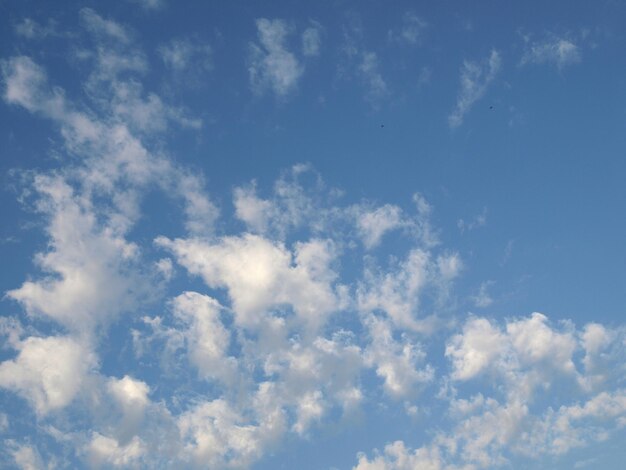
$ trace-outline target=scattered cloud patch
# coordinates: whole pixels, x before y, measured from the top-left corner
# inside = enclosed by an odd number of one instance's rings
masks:
[[[388,85],[381,71],[379,55],[364,45],[364,32],[358,17],[355,17],[351,23],[345,27],[344,34],[344,40],[340,50],[343,59],[338,65],[338,74],[341,79],[356,79],[364,86],[365,99],[375,110],[379,107],[383,99],[387,97],[390,93]]]
[[[486,281],[482,282],[478,291],[471,299],[475,306],[479,308],[483,308],[488,307],[493,304],[494,300],[489,293],[489,289],[494,283],[494,281]]]
[[[625,391],[616,384],[612,390],[597,391],[586,387],[585,365],[576,360],[576,353],[586,344],[577,340],[577,335],[589,333],[595,346],[606,350],[620,341],[595,324],[587,325],[576,333],[567,322],[555,328],[543,314],[535,313],[528,317],[508,321],[502,326],[484,317],[471,317],[465,322],[461,333],[450,338],[445,354],[451,361],[451,378],[455,385],[445,394],[453,424],[450,432],[437,432],[431,442],[415,448],[409,448],[403,440],[385,445],[384,452],[375,452],[372,458],[360,453],[355,470],[380,469],[396,470],[410,468],[497,468],[509,466],[514,455],[529,458],[559,456],[569,451],[606,438],[623,427],[626,408]],[[570,380],[571,404],[553,408],[550,404],[551,388],[566,379]],[[465,397],[456,385],[465,382],[492,383],[478,392]]]
[[[429,24],[415,13],[416,12],[408,11],[403,15],[402,24],[397,30],[390,30],[388,33],[388,37],[391,41],[398,42],[413,46],[419,45],[422,41]]]
[[[480,214],[476,215],[473,219],[469,221],[465,221],[464,219],[458,219],[457,226],[462,234],[466,231],[471,231],[477,228],[485,226],[487,222],[487,208],[485,207]]]
[[[321,46],[322,38],[321,39],[322,28],[320,24],[312,21],[312,25],[308,27],[303,31],[302,36],[302,54],[306,57],[315,57],[320,55],[320,50]]]
[[[365,212],[359,215],[357,224],[363,238],[364,245],[368,248],[373,248],[379,244],[385,233],[394,229],[401,227],[403,224],[401,209],[399,207],[387,204],[372,211]]]
[[[605,438],[626,426],[626,392],[623,386],[625,329],[593,322],[578,327],[571,321],[556,322],[541,314],[497,319],[452,312],[454,288],[467,262],[435,228],[432,205],[418,192],[408,201],[349,200],[340,189],[330,188],[309,164],[295,164],[263,190],[266,180],[238,182],[222,207],[217,207],[201,172],[185,167],[170,152],[164,139],[174,125],[196,128],[200,125],[179,105],[148,87],[148,55],[138,46],[130,29],[87,8],[80,15],[86,34],[79,65],[86,71],[78,86],[60,87],[44,67],[25,54],[2,60],[2,96],[9,109],[17,108],[53,123],[56,158],[53,169],[39,168],[21,174],[22,202],[37,221],[45,240],[34,253],[33,270],[4,295],[20,313],[0,318],[0,332],[6,352],[0,365],[0,387],[17,405],[0,414],[0,431],[28,427],[28,437],[2,442],[2,454],[23,468],[61,467],[249,468],[287,442],[315,437],[318,433],[375,406],[411,421],[430,413],[439,425],[425,429],[424,438],[393,436],[381,451],[355,456],[356,469],[489,468],[514,465],[513,458],[555,457]],[[314,23],[300,35],[283,20],[258,20],[249,66],[253,88],[285,97],[296,89],[304,69],[289,45],[305,58],[319,55],[320,26]],[[365,48],[354,29],[355,40],[341,54],[348,59],[351,76],[362,80],[373,103],[388,93],[377,54]],[[464,64],[457,115],[460,121],[491,83],[500,65],[495,51],[485,62]],[[173,73],[186,74],[195,63],[212,59],[209,46],[188,37],[162,45],[161,58]],[[155,196],[173,209],[174,224],[164,227],[149,221],[163,214],[150,198]],[[479,308],[492,304],[488,280],[470,300]],[[398,40],[417,45],[421,36],[410,29],[398,33]],[[460,221],[460,230],[470,230],[486,223],[483,213],[469,222]],[[422,26],[409,16],[404,26]]]
[[[298,60],[294,54],[288,50],[287,39],[293,33],[293,29],[286,21],[278,19],[271,20],[262,18],[256,21],[258,39],[258,43],[250,43],[250,54],[248,64],[248,70],[250,82],[253,91],[258,94],[270,90],[280,97],[284,97],[293,92],[297,87],[298,82],[304,71],[304,67]]]
[[[139,5],[144,9],[148,11],[155,11],[164,8],[166,4],[166,0],[128,0]]]
[[[492,50],[488,58],[481,62],[469,61],[465,60],[461,68],[460,89],[455,108],[448,117],[448,123],[451,128],[459,127],[462,123],[467,113],[471,110],[472,106],[484,96],[489,86],[492,82],[500,69],[501,63],[500,55],[497,51]]]
[[[189,74],[194,81],[199,81],[206,80],[205,75],[210,72],[213,67],[212,54],[212,49],[210,45],[194,37],[188,37],[184,38],[176,38],[158,47],[157,51],[161,57],[163,62],[175,75],[175,77],[181,79],[185,76],[189,81]]]
[[[373,52],[364,52],[361,58],[361,62],[358,66],[358,71],[360,74],[361,78],[367,89],[366,98],[373,105],[375,105],[389,93],[387,85],[380,72],[379,67],[379,62],[377,54]]]
[[[581,61],[581,54],[580,47],[572,40],[566,37],[553,36],[541,41],[531,41],[530,38],[525,38],[525,50],[520,61],[521,66],[532,64],[551,64],[555,66],[560,70],[566,67],[577,63]]]
[[[58,30],[58,25],[56,21],[50,18],[45,25],[43,25],[30,18],[24,18],[21,22],[17,23],[14,28],[17,35],[32,40],[38,40],[61,35],[61,34]]]
[[[80,18],[85,28],[93,34],[102,38],[109,38],[124,43],[129,43],[131,39],[131,34],[128,29],[117,22],[116,21],[104,18],[98,14],[91,8],[84,8],[80,10]]]

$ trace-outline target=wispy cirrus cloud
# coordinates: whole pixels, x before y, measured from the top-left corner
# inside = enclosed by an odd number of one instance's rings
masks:
[[[519,64],[523,66],[531,64],[552,64],[560,70],[566,67],[577,63],[581,61],[582,56],[580,48],[573,39],[567,36],[560,37],[553,35],[543,40],[533,41],[529,38],[525,38],[525,49]]]
[[[500,55],[496,50],[492,50],[488,58],[480,62],[465,60],[461,68],[460,85],[456,106],[448,117],[448,123],[451,128],[459,127],[463,122],[466,115],[471,109],[476,102],[482,98],[499,71],[501,66],[501,60]]]

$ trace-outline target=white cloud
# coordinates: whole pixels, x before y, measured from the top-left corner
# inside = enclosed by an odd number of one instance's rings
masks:
[[[401,341],[396,341],[393,337],[392,327],[390,322],[370,316],[366,322],[372,342],[365,351],[366,364],[375,368],[377,375],[383,379],[385,391],[395,398],[414,398],[423,386],[433,379],[434,371],[429,365],[423,365],[425,357],[418,344],[413,343],[408,337],[403,337]]]
[[[473,105],[484,96],[489,86],[499,71],[501,64],[500,54],[496,51],[492,50],[488,58],[481,63],[466,60],[461,68],[460,89],[455,108],[448,117],[449,126],[453,128],[460,126],[463,122],[465,116],[470,110]]]
[[[365,94],[365,99],[375,110],[381,105],[383,100],[390,95],[390,91],[386,81],[381,71],[379,55],[365,46],[363,38],[364,34],[362,26],[358,17],[352,17],[352,23],[347,26],[344,31],[344,42],[340,49],[342,56],[342,60],[338,62],[337,70],[339,77],[345,79],[356,79],[362,84]]]
[[[258,196],[255,181],[248,185],[235,188],[233,198],[237,218],[244,222],[248,231],[276,238],[283,239],[293,230],[307,228],[316,233],[326,231],[331,220],[337,217],[337,208],[324,206],[324,201],[330,194],[326,196],[323,182],[317,173],[311,169],[309,165],[297,164],[284,173],[274,184],[271,197],[264,199]],[[315,179],[313,184],[305,185],[302,180],[308,177]]]
[[[125,445],[121,445],[116,439],[102,435],[98,433],[94,433],[91,441],[86,449],[85,448],[91,468],[102,468],[117,467],[128,468],[137,465],[139,459],[145,454],[146,450],[143,444],[139,438],[135,437]]]
[[[595,346],[606,350],[610,345],[610,334],[595,326],[587,326],[577,335],[567,323],[557,329],[551,326],[545,316],[537,313],[526,318],[508,321],[502,328],[485,318],[470,318],[463,327],[463,332],[452,337],[447,343],[446,354],[452,365],[451,378],[456,381],[480,380],[483,373],[490,370],[489,380],[482,383],[491,383],[493,393],[503,397],[503,401],[480,393],[467,398],[457,398],[459,391],[452,387],[450,399],[450,416],[455,423],[449,432],[438,434],[431,443],[414,450],[405,449],[402,442],[402,460],[388,453],[371,459],[361,456],[359,462],[363,469],[370,465],[378,465],[382,468],[403,468],[396,461],[406,461],[414,455],[435,450],[441,458],[441,469],[456,465],[474,468],[493,468],[508,464],[507,455],[539,456],[548,454],[560,455],[574,447],[580,447],[596,440],[604,439],[614,430],[626,424],[626,400],[622,389],[601,392],[584,398],[589,389],[586,376],[581,380],[574,360],[577,349],[588,343],[585,338],[590,337]],[[561,405],[556,411],[540,395],[547,396],[553,384],[560,384],[565,377],[571,377],[571,397],[583,397],[572,405]],[[582,340],[577,345],[576,337]]]
[[[254,350],[254,355],[264,359],[263,366],[265,373],[269,376],[275,376],[279,379],[271,384],[273,404],[293,410],[295,418],[291,427],[297,434],[305,434],[312,425],[318,422],[333,406],[338,405],[346,412],[353,410],[364,398],[358,382],[361,371],[365,365],[361,348],[351,343],[352,338],[346,333],[337,332],[332,338],[317,337],[311,341],[303,340],[298,342],[266,336],[265,347]]]
[[[69,337],[50,336],[45,338],[29,337],[18,346],[19,353],[16,359],[0,363],[0,386],[16,391],[31,403],[38,415],[43,416],[50,412],[67,406],[81,390],[86,376],[96,364],[96,356],[82,344]]]
[[[477,228],[485,226],[487,222],[487,208],[485,207],[480,214],[476,215],[473,219],[469,221],[465,221],[464,219],[458,219],[457,226],[462,233],[466,231],[471,231]]]
[[[219,313],[222,308],[217,301],[207,296],[194,292],[183,292],[172,301],[172,306],[175,316],[189,327],[185,334],[188,345],[190,361],[198,370],[201,376],[219,379],[227,383],[233,382],[237,369],[237,362],[235,358],[228,356],[228,349],[230,342],[230,334],[220,320]]]
[[[133,271],[133,261],[136,257],[137,246],[129,243],[106,227],[99,227],[88,203],[75,195],[70,187],[63,181],[55,178],[37,177],[34,186],[42,196],[39,207],[42,212],[49,217],[48,233],[50,240],[50,250],[36,256],[37,263],[48,275],[38,281],[26,281],[20,288],[9,291],[7,295],[23,304],[30,314],[47,316],[75,331],[87,333],[99,324],[106,323],[123,311],[130,309],[145,289],[141,275]],[[117,302],[111,303],[110,298],[115,298]]]
[[[195,118],[189,117],[183,109],[167,106],[157,95],[150,93],[144,99],[141,85],[133,80],[125,82],[117,82],[112,85],[112,96],[110,104],[112,113],[124,121],[135,130],[142,133],[151,134],[166,130],[170,122],[174,122],[183,127],[198,129],[202,127],[202,120]]]
[[[545,315],[534,312],[530,318],[509,323],[506,329],[516,353],[523,364],[547,363],[553,368],[567,373],[574,372],[575,368],[572,358],[576,345],[575,337],[568,331],[561,333],[556,331],[547,324],[548,319]]]
[[[473,318],[465,323],[462,334],[453,336],[446,347],[445,355],[452,358],[454,368],[452,377],[458,380],[468,380],[478,375],[488,368],[494,366],[497,360],[504,356],[506,349],[506,341],[504,335],[485,318]]]
[[[357,69],[363,82],[367,88],[366,98],[372,105],[376,105],[389,93],[387,85],[379,70],[379,63],[377,54],[373,52],[367,52],[367,51],[362,54],[361,61]]]
[[[40,455],[36,449],[28,445],[17,445],[10,451],[16,464],[21,470],[39,470],[44,468],[44,466]]]
[[[412,249],[406,258],[391,269],[382,271],[374,265],[365,268],[363,281],[359,283],[357,290],[357,304],[360,311],[367,312],[383,311],[393,320],[395,327],[416,331],[428,331],[432,326],[432,319],[422,314],[420,310],[420,304],[424,299],[426,289],[434,289],[445,293],[449,284],[458,274],[461,264],[460,260],[456,254],[440,255],[434,260],[430,253],[422,249]]]
[[[393,205],[387,204],[374,210],[362,213],[358,216],[357,225],[363,239],[365,247],[369,249],[376,247],[380,242],[385,233],[402,226],[402,213],[400,208]]]
[[[481,283],[478,291],[475,295],[470,298],[476,307],[483,308],[488,307],[493,304],[493,299],[488,291],[490,287],[494,284],[494,281],[485,281]]]
[[[177,78],[184,78],[188,80],[190,75],[194,81],[201,82],[206,81],[206,74],[212,70],[213,66],[212,55],[213,53],[210,45],[195,37],[185,37],[181,38],[174,38],[167,43],[159,46],[157,50],[162,60],[167,67],[172,70]]]
[[[123,414],[121,422],[118,426],[118,438],[121,442],[126,443],[132,439],[138,432],[143,421],[145,411],[150,402],[148,396],[150,389],[146,383],[132,378],[133,377],[125,376],[121,379],[109,378],[107,382],[107,390]]]
[[[312,25],[308,27],[303,31],[302,36],[302,54],[306,57],[314,57],[320,55],[321,40],[321,36],[322,28],[320,24],[316,22],[312,22],[311,21]]]
[[[296,88],[299,80],[303,73],[304,69],[293,53],[287,49],[287,39],[293,30],[285,21],[277,19],[271,20],[260,18],[256,22],[260,44],[250,43],[250,54],[248,69],[251,86],[254,92],[260,94],[269,89],[279,97],[283,97],[293,92]]]
[[[332,243],[321,240],[295,244],[293,254],[282,245],[258,236],[249,234],[241,237],[225,237],[216,243],[209,243],[200,239],[170,240],[162,237],[157,240],[157,244],[171,250],[179,263],[192,274],[200,275],[210,288],[226,288],[233,305],[236,321],[242,326],[253,327],[259,323],[268,308],[285,304],[291,305],[298,319],[314,329],[323,324],[325,317],[338,307],[338,299],[331,284],[336,276],[329,266],[334,256]]]
[[[573,355],[577,347],[576,338],[567,329],[561,332],[551,327],[546,316],[536,312],[528,318],[507,322],[505,332],[485,318],[470,318],[463,327],[463,333],[453,336],[446,346],[446,356],[451,358],[454,366],[452,377],[460,381],[472,379],[487,370],[499,374],[508,381],[516,381],[509,383],[511,392],[529,399],[535,388],[549,375],[562,374],[576,377],[577,373],[573,360]]]
[[[567,38],[551,37],[543,41],[527,42],[525,51],[520,61],[520,65],[551,63],[559,69],[562,69],[567,66],[572,65],[581,61],[581,55],[579,46]]]
[[[23,20],[15,25],[15,32],[20,36],[30,39],[43,39],[52,36],[59,36],[60,34],[57,29],[58,27],[56,21],[49,19],[46,25],[42,25],[30,18],[24,18]]]
[[[18,56],[2,62],[2,70],[4,79],[6,86],[3,97],[8,103],[20,105],[31,111],[36,110],[40,106],[40,87],[46,82],[46,76],[44,71],[29,58],[24,56]]]
[[[84,8],[80,10],[80,17],[86,29],[95,35],[102,38],[109,38],[124,43],[129,43],[131,40],[131,35],[128,29],[113,20],[106,19],[97,14],[92,8]]]
[[[403,441],[397,441],[385,446],[384,454],[376,456],[370,461],[365,454],[360,454],[358,463],[352,470],[411,470],[415,469],[426,470],[442,470],[446,467],[437,447],[429,448],[425,447],[414,450],[407,449]]]
[[[128,0],[134,3],[139,4],[143,9],[148,10],[159,10],[165,7],[167,1],[163,0]]]
[[[236,211],[236,216],[245,223],[251,231],[258,233],[265,233],[268,229],[268,225],[270,224],[271,218],[276,217],[275,212],[275,206],[270,201],[261,199],[257,196],[255,185],[248,187],[239,187],[234,190],[234,204]]]
[[[401,27],[396,30],[391,30],[387,33],[390,40],[403,43],[410,45],[415,45],[420,44],[423,39],[424,34],[428,26],[427,22],[418,16],[415,12],[408,11],[403,15]]]
[[[195,468],[244,468],[261,455],[265,439],[263,426],[257,426],[246,424],[246,420],[223,400],[218,399],[201,403],[178,418],[178,427],[185,444],[185,451],[189,458],[189,463]]]

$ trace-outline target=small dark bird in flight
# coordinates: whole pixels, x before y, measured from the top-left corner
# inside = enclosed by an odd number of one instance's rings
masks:
[[[493,105],[489,106],[490,111],[491,110],[495,109],[494,108]]]
[[[384,124],[381,124],[380,127],[383,128],[384,128]]]

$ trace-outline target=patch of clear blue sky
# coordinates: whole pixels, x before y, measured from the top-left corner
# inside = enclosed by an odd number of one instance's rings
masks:
[[[36,2],[0,1],[0,58],[25,53],[47,68],[51,83],[64,87],[73,99],[84,96],[64,38],[52,38],[35,44],[15,39],[14,25],[26,16],[43,23],[54,17],[60,30],[78,30],[78,9],[87,5],[133,29],[152,66],[144,83],[147,91],[155,91],[183,104],[206,122],[201,131],[174,131],[164,138],[169,154],[206,174],[208,190],[228,215],[232,188],[255,178],[263,194],[280,172],[297,162],[310,162],[330,186],[345,189],[347,201],[364,197],[380,203],[392,202],[409,208],[413,192],[422,192],[434,206],[434,220],[447,247],[459,250],[466,266],[458,287],[459,315],[477,309],[465,300],[485,281],[495,281],[489,290],[495,302],[483,311],[496,316],[517,316],[540,310],[555,319],[570,318],[579,323],[592,320],[618,324],[625,316],[626,214],[626,62],[624,58],[626,3],[610,1],[534,2],[491,1],[477,2],[343,2],[170,2],[164,11],[146,12],[131,2]],[[51,153],[58,139],[52,125],[10,105],[0,105],[0,168],[4,190],[0,196],[0,256],[2,264],[0,287],[4,291],[19,286],[31,269],[32,254],[46,242],[16,201],[12,169],[52,168],[58,164]],[[313,19],[323,26],[321,56],[310,59],[295,92],[280,100],[270,93],[258,97],[250,91],[246,66],[249,43],[256,40],[255,18],[285,18],[300,32]],[[389,417],[384,409],[362,416],[363,424],[354,428],[326,430],[314,440],[295,441],[257,465],[262,468],[308,468],[349,467],[357,450],[369,451],[399,430],[393,438],[413,443],[424,423],[411,423],[407,416]],[[213,67],[198,87],[174,89],[166,85],[155,48],[168,40],[192,34],[211,44]],[[340,52],[349,24],[361,28],[361,48],[376,53],[389,94],[373,106],[364,99],[366,89],[352,70],[350,78],[342,78],[337,69],[345,59]],[[483,61],[493,49],[499,51],[503,65],[484,95],[467,113],[462,125],[451,130],[446,119],[454,108],[459,90],[460,67],[464,60]],[[581,62],[559,68],[549,63],[520,67],[526,33],[539,40],[549,34],[576,36],[580,48]],[[400,27],[404,12],[411,10],[427,23],[420,45],[412,46],[389,42],[388,31]],[[460,233],[458,219],[470,221],[486,208],[486,225]],[[426,67],[431,78],[420,85],[419,76]],[[18,308],[5,299],[1,309],[11,312]],[[300,44],[296,33],[288,41],[295,50]]]

